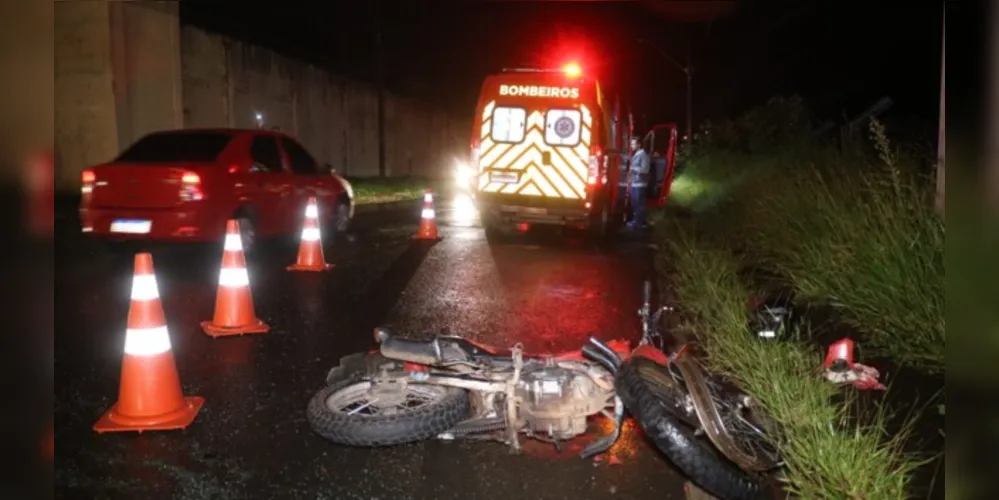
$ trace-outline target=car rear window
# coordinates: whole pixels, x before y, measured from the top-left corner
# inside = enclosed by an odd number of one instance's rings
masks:
[[[232,134],[217,132],[171,132],[169,133],[157,133],[145,136],[127,149],[117,158],[116,162],[143,163],[188,162],[214,162],[232,139]]]

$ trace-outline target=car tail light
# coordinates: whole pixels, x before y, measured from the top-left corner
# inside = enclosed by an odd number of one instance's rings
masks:
[[[185,201],[193,201],[202,200],[204,196],[202,189],[201,180],[200,176],[195,172],[187,171],[182,174],[181,179],[182,184],[180,194],[181,199]]]
[[[82,178],[81,193],[86,195],[92,193],[94,184],[96,180],[96,176],[93,170],[85,169],[82,173]]]

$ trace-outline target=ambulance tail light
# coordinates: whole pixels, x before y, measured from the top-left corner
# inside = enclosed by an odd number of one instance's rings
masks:
[[[607,158],[603,155],[602,150],[598,147],[594,147],[591,151],[589,158],[588,164],[587,187],[596,187],[604,182],[604,173],[606,170]]]

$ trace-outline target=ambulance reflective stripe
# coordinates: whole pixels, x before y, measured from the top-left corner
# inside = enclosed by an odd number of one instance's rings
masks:
[[[493,141],[487,125],[496,101],[491,101],[485,107],[483,113],[483,125],[480,137],[480,169],[485,175],[479,176],[479,190],[486,193],[517,194],[575,199],[583,199],[586,195],[586,177],[588,169],[589,147],[592,137],[592,114],[586,105],[578,105],[581,117],[580,143],[572,147],[547,145],[544,138],[545,112],[535,110],[526,119],[524,140],[517,144],[499,143]],[[491,180],[489,171],[503,171],[519,174],[519,181],[514,183],[496,182]],[[543,165],[541,158],[544,151],[550,152],[551,165]]]
[[[541,160],[542,149],[538,144],[544,144],[543,133],[539,126],[529,131],[522,143],[513,145],[491,164],[493,168],[498,168],[511,171],[529,171],[535,180],[540,181],[539,176],[545,180],[539,183],[539,187],[545,196],[572,198],[583,198],[585,194],[585,183],[582,177],[585,173],[587,166],[583,159],[572,153],[571,148],[559,147],[543,147],[550,152],[553,165],[544,167]],[[511,184],[487,181],[484,191],[491,192],[517,193],[519,188],[526,184],[526,179],[522,176],[520,184]],[[565,161],[560,164],[560,159]]]
[[[249,286],[248,272],[246,268],[222,268],[220,272],[219,286],[236,288]]]
[[[161,325],[160,327],[127,329],[126,334],[124,352],[126,355],[137,356],[152,356],[164,353],[171,350],[171,344],[167,327]]]

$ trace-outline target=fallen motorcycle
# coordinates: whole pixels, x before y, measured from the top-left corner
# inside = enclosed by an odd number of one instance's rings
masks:
[[[619,437],[626,407],[661,451],[701,488],[723,499],[754,498],[764,490],[764,474],[780,464],[767,440],[772,427],[746,394],[726,388],[703,372],[683,346],[665,353],[653,345],[662,340],[657,324],[664,309],[652,313],[649,306],[650,284],[645,284],[645,301],[640,311],[643,334],[637,350],[624,341],[602,342],[592,337],[580,350],[558,354],[528,355],[519,344],[508,351],[483,345],[458,336],[439,336],[427,341],[401,339],[383,327],[374,329],[378,351],[347,356],[327,374],[326,385],[311,398],[306,414],[312,430],[336,444],[367,447],[387,446],[429,439],[495,439],[519,451],[521,435],[560,447],[561,443],[587,432],[587,417],[601,414],[614,422],[612,433],[592,441],[580,454],[584,459],[609,450]]]

